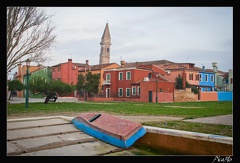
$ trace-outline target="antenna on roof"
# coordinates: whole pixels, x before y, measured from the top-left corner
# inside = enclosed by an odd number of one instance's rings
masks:
[[[71,60],[72,58],[72,54],[70,54],[71,56]]]

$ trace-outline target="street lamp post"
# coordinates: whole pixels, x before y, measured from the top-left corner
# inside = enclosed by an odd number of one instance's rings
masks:
[[[158,79],[156,77],[156,103],[158,103]]]
[[[27,66],[26,73],[27,77],[26,82],[26,88],[25,103],[25,108],[28,108],[29,98],[28,82],[29,80],[29,71],[30,61],[28,58],[26,61],[26,68]]]

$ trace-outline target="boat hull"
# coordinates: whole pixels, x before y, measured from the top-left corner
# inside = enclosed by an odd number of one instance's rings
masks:
[[[138,139],[146,134],[146,129],[139,123],[123,119],[113,116],[105,114],[91,113],[82,113],[70,121],[74,124],[74,126],[83,132],[103,141],[122,148],[127,148],[134,144],[134,142],[138,140]]]

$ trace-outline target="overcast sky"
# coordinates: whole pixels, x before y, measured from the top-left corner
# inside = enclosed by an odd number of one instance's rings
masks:
[[[52,19],[56,27],[54,32],[57,36],[56,41],[49,55],[54,59],[43,64],[47,66],[52,66],[64,62],[71,58],[73,62],[84,63],[88,59],[90,65],[99,64],[100,44],[101,38],[103,34],[106,23],[108,23],[111,37],[111,41],[110,62],[120,64],[120,60],[124,60],[127,62],[134,62],[160,60],[168,60],[174,62],[186,62],[195,63],[196,67],[212,68],[212,62],[217,62],[218,70],[225,71],[233,68],[233,7],[43,7],[48,15],[53,15]]]

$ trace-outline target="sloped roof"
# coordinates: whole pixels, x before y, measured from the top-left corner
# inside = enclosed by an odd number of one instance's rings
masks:
[[[101,64],[93,65],[89,66],[91,67],[91,70],[97,70],[102,69],[109,66],[113,64],[117,64],[115,63],[104,63],[106,64]]]
[[[161,79],[160,80],[158,79],[158,80],[160,81],[173,82],[167,79],[162,75],[157,76]],[[130,84],[138,84],[142,81],[144,81],[144,79],[141,79],[132,83]],[[149,78],[149,81],[156,81],[157,79],[157,78]]]
[[[90,69],[93,70],[100,70],[113,64],[117,64],[115,63],[105,63],[107,64],[103,64],[91,65],[87,66],[86,64],[86,67],[89,71]],[[80,72],[86,71],[83,69],[81,70],[77,70]],[[111,67],[110,69],[112,69]]]
[[[45,68],[50,68],[50,66],[42,66],[38,69],[30,72],[33,73],[34,73],[41,70]]]
[[[170,64],[171,62],[171,64],[175,63],[167,60],[157,60],[153,61],[149,61],[137,62],[127,62],[122,66],[120,66],[126,68],[139,66],[142,65],[147,65],[151,64],[158,65],[166,64]]]
[[[106,39],[111,39],[109,30],[108,23],[106,23],[105,29],[101,39],[103,40]]]
[[[79,67],[86,66],[86,63],[77,63],[73,62],[72,64],[78,66]],[[61,63],[51,66],[52,67],[57,67],[63,64],[67,64],[69,62],[65,62]]]

